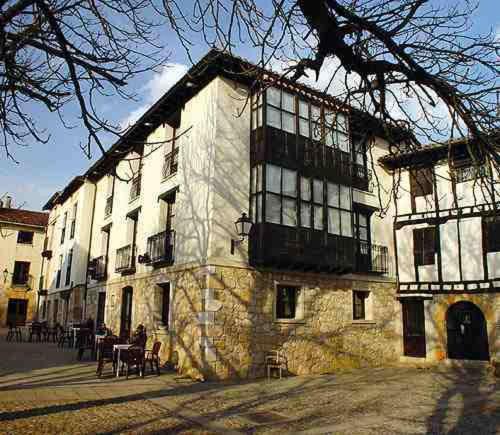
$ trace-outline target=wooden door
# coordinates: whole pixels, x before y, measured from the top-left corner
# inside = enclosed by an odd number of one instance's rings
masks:
[[[404,355],[412,357],[426,357],[425,321],[424,308],[424,304],[422,299],[412,299],[402,300],[403,322]]]
[[[120,337],[125,338],[129,338],[131,333],[132,313],[132,308],[133,290],[131,287],[127,287],[122,290],[121,322],[120,323]]]

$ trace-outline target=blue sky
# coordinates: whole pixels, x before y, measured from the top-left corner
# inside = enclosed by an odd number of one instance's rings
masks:
[[[0,154],[0,194],[9,193],[13,198],[16,206],[23,204],[26,209],[40,209],[53,192],[62,188],[76,175],[83,173],[91,163],[79,148],[79,143],[86,138],[85,131],[77,126],[69,130],[62,127],[57,116],[38,109],[32,114],[51,136],[50,141],[46,144],[32,143],[26,148],[17,147],[12,150],[19,164],[7,159],[4,153]],[[169,60],[171,64],[159,73],[144,73],[129,85],[140,97],[139,101],[124,102],[111,97],[102,102],[101,110],[115,120],[126,122],[137,117],[143,109],[159,98],[164,91],[178,80],[190,65],[187,57],[175,38],[167,32],[163,32],[163,41],[172,55]],[[474,22],[476,30],[483,31],[492,28],[500,32],[500,5],[497,0],[481,0]],[[234,50],[237,54],[251,59],[259,54],[248,47],[243,46]],[[193,48],[192,52],[195,60],[202,56],[208,49],[205,45],[199,44]],[[70,120],[74,113],[68,108],[68,116]],[[99,153],[95,150],[93,160],[99,157]],[[448,0],[434,0],[440,3]]]

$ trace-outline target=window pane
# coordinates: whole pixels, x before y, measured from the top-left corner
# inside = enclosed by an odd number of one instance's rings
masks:
[[[335,117],[334,112],[333,112],[329,110],[325,110],[325,129],[330,131],[334,129],[335,129]]]
[[[257,221],[256,216],[257,218],[256,209],[256,197],[255,195],[251,197],[251,211],[252,209],[251,218],[252,222],[256,222]]]
[[[281,168],[270,164],[266,164],[266,179],[267,191],[277,193],[281,193]]]
[[[311,226],[311,205],[308,203],[302,202],[301,205],[301,226],[304,227],[310,228]]]
[[[317,141],[321,140],[321,128],[319,123],[312,123],[311,126],[312,129],[311,134],[312,139],[317,140]]]
[[[341,219],[342,235],[348,237],[352,237],[352,230],[351,213],[346,211],[341,211]]]
[[[338,129],[343,132],[347,132],[347,118],[344,114],[340,113],[338,113],[337,116],[337,129]]]
[[[277,107],[280,107],[280,90],[276,88],[272,87],[270,87],[266,90],[267,96],[267,104],[269,104],[273,105]]]
[[[297,226],[297,221],[296,202],[295,200],[287,199],[283,199],[283,225],[292,226]]]
[[[307,119],[299,118],[299,134],[305,137],[309,137],[310,135],[309,126],[309,122]]]
[[[339,185],[328,182],[327,185],[327,202],[329,206],[335,207],[339,208],[339,202],[340,198],[339,193]]]
[[[314,206],[314,229],[319,230],[323,230],[323,206]]]
[[[251,192],[252,194],[256,192],[257,190],[256,188],[258,180],[257,179],[257,168],[255,165],[252,169],[252,175]]]
[[[346,209],[350,210],[351,208],[350,188],[345,186],[340,185],[340,207]]]
[[[260,127],[261,127],[263,123],[262,106],[259,106],[257,110],[257,126]]]
[[[309,116],[308,103],[304,101],[300,100],[299,101],[299,114],[300,116],[305,118],[309,118]]]
[[[366,215],[360,213],[359,212],[358,217],[359,226],[363,227],[367,227],[368,223],[368,219],[367,219]]]
[[[368,241],[368,237],[367,228],[361,227],[359,229],[359,239],[362,241]]]
[[[325,142],[326,146],[332,147],[336,146],[335,145],[334,137],[336,133],[331,131],[327,131],[325,134]]]
[[[276,317],[279,319],[294,319],[296,316],[296,309],[297,301],[298,289],[294,287],[277,286],[276,305]]]
[[[301,182],[301,199],[305,200],[306,201],[310,201],[311,199],[311,192],[310,179],[303,177],[300,178]]]
[[[280,210],[281,206],[280,201],[280,197],[276,195],[271,194],[267,194],[266,199],[266,221],[272,223],[280,224]]]
[[[282,94],[282,99],[283,97],[282,104],[282,109],[286,110],[287,111],[295,113],[295,102],[294,95],[283,91]]]
[[[280,111],[268,105],[267,110],[267,125],[280,129],[281,128],[280,117]]]
[[[262,194],[258,194],[257,197],[257,207],[256,218],[255,222],[259,224],[262,220]]]
[[[290,114],[286,112],[282,112],[283,122],[283,130],[284,130],[290,133],[295,134],[295,115]]]
[[[341,233],[340,218],[340,211],[337,209],[332,208],[328,208],[328,232],[332,234],[340,235]]]
[[[315,180],[317,179],[313,180],[313,186],[314,202],[323,204],[323,182],[320,180]]]
[[[257,112],[256,110],[252,110],[252,127],[254,130],[257,126]]]
[[[262,190],[263,179],[262,174],[262,165],[258,165],[257,170],[257,192],[263,191]]]
[[[318,121],[320,120],[321,112],[320,108],[318,106],[312,105],[311,106],[311,119],[314,121]]]
[[[297,175],[296,171],[289,170],[283,168],[283,189],[282,193],[285,195],[296,197],[297,195]]]
[[[347,135],[339,132],[337,132],[337,138],[338,146],[342,151],[349,152],[349,140]]]

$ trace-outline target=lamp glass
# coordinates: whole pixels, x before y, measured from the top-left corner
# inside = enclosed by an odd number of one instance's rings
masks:
[[[248,236],[252,226],[252,221],[247,217],[246,213],[242,213],[242,215],[235,223],[236,231],[239,236],[244,237]]]

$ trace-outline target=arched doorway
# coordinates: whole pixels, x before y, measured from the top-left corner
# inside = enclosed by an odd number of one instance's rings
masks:
[[[447,331],[447,340],[448,358],[453,359],[478,360],[489,360],[489,352],[486,322],[483,314],[479,308],[471,302],[463,301],[454,304],[449,307],[446,317]]]

